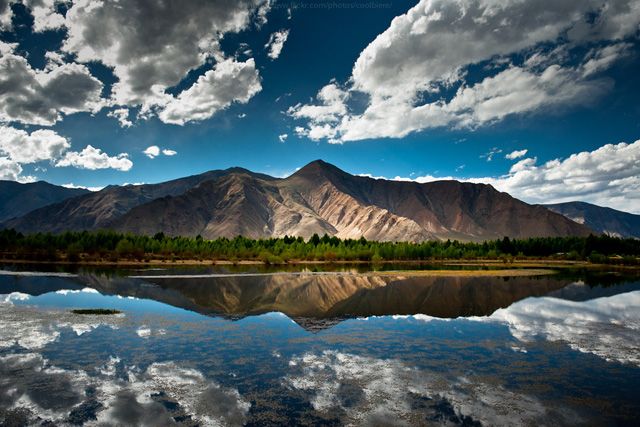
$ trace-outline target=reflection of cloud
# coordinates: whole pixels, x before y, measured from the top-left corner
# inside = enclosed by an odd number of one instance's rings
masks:
[[[148,338],[151,334],[151,329],[143,325],[136,330],[137,335],[142,338]]]
[[[111,357],[105,365],[97,369],[98,376],[91,376],[83,371],[67,370],[52,366],[39,353],[13,354],[0,357],[0,407],[9,411],[25,411],[39,425],[44,419],[62,424],[81,424],[89,419],[104,425],[140,425],[153,426],[174,424],[175,418],[180,416],[205,426],[233,426],[245,424],[250,405],[240,395],[236,389],[226,388],[206,379],[198,370],[181,367],[173,362],[153,363],[144,372],[135,367],[127,367],[118,357]]]
[[[530,298],[514,304],[507,308],[498,310],[488,318],[477,318],[477,320],[494,320],[506,323],[514,337],[521,341],[526,342],[541,337],[550,341],[564,341],[574,350],[597,355],[607,360],[640,365],[640,301],[640,291],[634,291],[609,297],[605,297],[581,302],[570,301],[546,297],[542,298]]]
[[[82,293],[92,293],[97,294],[100,292],[92,288],[86,287],[80,290],[74,290],[66,289],[58,290],[54,293],[64,295]]]
[[[103,316],[97,315],[77,315],[67,311],[45,311],[22,305],[14,305],[12,301],[25,300],[25,294],[13,293],[8,295],[0,295],[0,348],[7,348],[17,345],[26,349],[33,350],[40,349],[59,338],[62,330],[70,328],[79,336],[95,329],[102,325],[117,329],[124,319],[124,315]]]
[[[537,399],[512,392],[499,385],[487,384],[462,378],[447,379],[441,375],[407,367],[401,361],[378,359],[326,350],[321,354],[308,353],[292,359],[289,364],[294,373],[285,378],[285,383],[293,388],[311,393],[311,405],[320,412],[346,414],[346,424],[365,425],[413,425],[424,424],[425,418],[434,424],[453,423],[473,425],[478,422],[494,425],[538,424],[539,420],[548,415],[547,409]]]

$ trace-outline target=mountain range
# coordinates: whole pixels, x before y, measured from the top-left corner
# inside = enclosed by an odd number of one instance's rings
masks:
[[[0,223],[9,219],[22,216],[33,210],[52,204],[59,202],[72,197],[88,194],[91,191],[84,189],[68,188],[47,183],[43,181],[22,184],[14,181],[8,181],[0,180]]]
[[[544,206],[553,211],[563,215],[579,223],[587,226],[597,232],[617,237],[633,238],[640,239],[640,215],[636,215],[605,207],[602,207],[584,202],[566,202],[568,203],[548,204]]]
[[[240,168],[213,171],[156,184],[109,186],[100,191],[72,194],[35,207],[28,213],[9,198],[0,197],[0,212],[7,212],[3,226],[24,232],[54,232],[105,229],[146,234],[164,233],[168,235],[201,236],[205,238],[244,236],[254,238],[279,237],[286,235],[308,237],[316,233],[340,237],[390,241],[422,241],[430,239],[455,239],[467,241],[479,241],[504,237],[521,238],[540,236],[584,236],[599,230],[587,221],[579,223],[544,206],[527,204],[486,184],[466,183],[450,180],[421,183],[386,180],[351,175],[328,163],[317,159],[286,178],[277,178]],[[44,195],[39,200],[48,200]]]

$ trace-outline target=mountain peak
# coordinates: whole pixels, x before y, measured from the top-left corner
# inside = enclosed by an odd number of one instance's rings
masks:
[[[320,159],[318,159],[309,163],[294,173],[293,176],[312,177],[325,176],[323,177],[341,175],[346,175],[346,172],[331,164]]]

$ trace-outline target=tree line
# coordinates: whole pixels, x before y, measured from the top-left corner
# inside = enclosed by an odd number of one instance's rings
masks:
[[[583,237],[559,237],[516,239],[504,238],[485,242],[427,241],[419,243],[370,241],[364,238],[356,239],[340,239],[336,237],[314,235],[308,239],[286,236],[282,238],[252,239],[240,236],[233,238],[204,239],[200,236],[194,237],[174,237],[159,233],[153,236],[126,234],[110,231],[23,234],[11,229],[0,230],[0,253],[4,259],[55,261],[102,261],[137,260],[141,261],[162,260],[226,260],[230,261],[257,260],[275,264],[298,260],[337,261],[423,261],[445,259],[479,259],[552,258],[568,260],[587,260],[598,263],[611,262],[639,264],[640,240],[619,238],[603,235]]]

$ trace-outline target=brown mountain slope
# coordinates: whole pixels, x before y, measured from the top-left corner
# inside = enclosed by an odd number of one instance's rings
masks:
[[[508,236],[517,238],[539,236],[588,235],[589,229],[542,207],[529,205],[495,189],[488,185],[443,181],[424,184],[380,180],[350,175],[333,166],[321,161],[315,161],[286,179],[268,180],[246,173],[231,173],[219,179],[205,182],[181,195],[159,199],[140,205],[113,222],[113,227],[122,231],[136,231],[150,234],[160,231],[173,235],[201,235],[206,238],[242,235],[253,238],[292,235],[308,237],[315,233],[334,235],[343,238],[358,238],[362,236],[374,240],[402,240],[419,241],[436,238],[454,238],[464,240],[483,240]]]
[[[6,224],[22,231],[54,231],[107,228],[138,233],[151,234],[162,231],[170,235],[202,236],[206,238],[245,236],[253,238],[276,237],[287,235],[309,237],[315,233],[333,235],[343,238],[366,238],[372,240],[401,241],[418,241],[450,238],[479,241],[507,236],[518,238],[540,236],[589,235],[589,229],[543,207],[529,205],[495,189],[489,185],[444,181],[423,184],[373,179],[351,175],[323,161],[314,161],[286,179],[277,179],[238,168],[208,173],[159,184],[108,188],[99,192],[40,209]]]
[[[131,185],[123,186],[109,186],[100,191],[64,201],[35,210],[22,217],[11,220],[3,224],[6,228],[14,228],[24,232],[36,232],[41,231],[60,232],[70,230],[74,231],[106,228],[110,228],[113,221],[137,206],[165,196],[182,194],[189,189],[203,182],[223,176],[230,173],[249,172],[239,168],[232,168],[225,170],[215,170],[200,174],[156,184]],[[258,175],[265,179],[276,179],[263,175]]]

